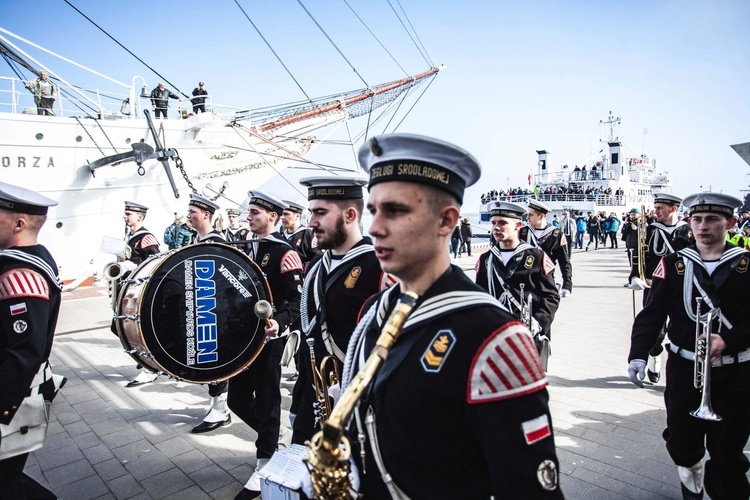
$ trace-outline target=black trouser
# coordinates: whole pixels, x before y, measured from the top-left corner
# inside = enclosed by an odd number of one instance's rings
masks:
[[[684,467],[691,467],[701,459],[707,450],[710,456],[705,466],[705,488],[710,497],[716,499],[746,499],[750,497],[750,485],[746,476],[750,463],[742,451],[750,435],[750,362],[711,368],[711,400],[714,411],[723,418],[720,422],[712,422],[693,417],[688,413],[699,407],[702,393],[693,387],[694,363],[670,351],[666,371],[666,388],[664,393],[667,415],[667,427],[663,433],[667,449],[675,464]]]
[[[267,344],[253,363],[244,371],[232,378],[229,383],[228,405],[230,409],[248,425],[254,429],[258,435],[256,442],[257,458],[270,458],[277,449],[280,428],[281,398],[280,386],[281,372],[280,362],[286,342],[286,338],[271,341]]]
[[[209,385],[209,395],[212,397],[216,397],[227,392],[228,390],[228,381],[224,381],[216,384]]]
[[[47,499],[55,499],[58,497],[32,478],[26,475],[23,471],[29,454],[25,453],[4,460],[0,460],[0,499],[6,500]]]
[[[666,337],[667,331],[667,323],[661,328],[656,342],[649,352],[649,356],[658,357],[664,351],[663,342]],[[650,292],[650,288],[645,288],[643,291],[643,305],[645,306]]]
[[[606,234],[608,234],[610,239],[611,245],[611,247],[616,248],[618,248],[617,232],[610,231]]]
[[[167,107],[155,107],[154,110],[154,114],[155,118],[159,118],[161,114],[166,120],[167,116]]]
[[[46,97],[39,97],[37,105],[37,115],[45,115],[54,116],[53,108],[55,99]]]
[[[193,108],[194,114],[198,114],[200,112],[206,113],[205,105],[203,104],[195,104],[197,105],[193,105]]]

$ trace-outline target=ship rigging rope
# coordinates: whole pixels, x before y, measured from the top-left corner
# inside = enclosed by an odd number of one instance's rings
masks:
[[[331,44],[365,85],[369,88],[369,85],[357,70],[346,57],[336,44],[333,41],[327,33],[305,6],[302,2],[302,0],[297,0],[298,3],[320,30],[329,41]]]
[[[132,56],[157,75],[160,79],[168,84],[185,97],[189,99],[189,96],[180,90],[177,86],[172,83],[144,61],[126,47],[81,11],[68,0],[63,0],[72,8],[111,39]]]
[[[396,0],[402,12],[413,32],[419,42],[419,45],[413,38],[409,29],[405,26],[398,13],[397,13],[390,0],[387,0],[389,5],[392,9],[417,49],[424,58],[427,63],[430,67],[434,67],[434,66],[422,43],[412,25],[406,13],[398,0]]]
[[[371,30],[357,13],[350,5],[347,0],[343,0],[347,6],[357,18],[383,49],[391,58],[398,67],[403,71],[406,76],[409,76],[409,73],[405,70],[391,53]]]
[[[261,38],[277,59],[282,66],[287,72],[292,79],[294,81],[310,103],[314,102],[307,94],[298,81],[294,76],[289,69],[284,63],[276,52],[248,15],[239,3],[238,0],[234,0],[236,4],[243,14],[253,27]]]

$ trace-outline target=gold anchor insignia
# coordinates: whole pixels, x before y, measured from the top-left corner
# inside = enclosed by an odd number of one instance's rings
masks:
[[[381,156],[382,154],[382,148],[380,147],[378,142],[376,138],[371,138],[369,142],[371,151],[375,156]]]

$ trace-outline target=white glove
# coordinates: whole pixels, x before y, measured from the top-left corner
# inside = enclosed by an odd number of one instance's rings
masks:
[[[536,319],[532,317],[531,320],[531,324],[530,328],[532,335],[536,335],[540,333],[541,333],[542,329],[539,323]]]
[[[633,290],[639,291],[643,290],[648,287],[647,286],[645,282],[639,278],[634,276],[631,280],[630,284],[630,288]]]
[[[646,367],[646,361],[639,359],[635,359],[630,362],[628,368],[628,375],[631,382],[639,387],[643,388],[644,386],[643,381],[646,375],[645,371]]]
[[[572,292],[566,289],[562,289],[560,292],[560,296],[561,298],[565,298],[571,295],[572,293]]]

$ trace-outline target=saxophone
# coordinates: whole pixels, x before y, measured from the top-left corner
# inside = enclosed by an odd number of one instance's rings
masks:
[[[400,335],[405,323],[415,306],[418,296],[412,292],[406,292],[399,297],[399,301],[383,327],[373,350],[364,365],[353,379],[344,392],[320,431],[319,430],[307,444],[310,458],[305,459],[317,497],[327,499],[339,499],[356,497],[357,493],[352,488],[349,475],[350,469],[349,459],[351,454],[350,443],[345,434],[345,427],[358,401],[382,365],[388,353]]]

